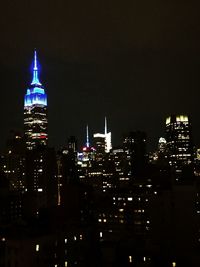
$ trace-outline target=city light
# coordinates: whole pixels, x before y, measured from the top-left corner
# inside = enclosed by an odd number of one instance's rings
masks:
[[[23,264],[36,266],[51,265],[55,267],[74,265],[95,266],[100,265],[113,266],[119,263],[120,266],[146,266],[155,265],[159,262],[161,266],[170,265],[174,267],[178,265],[174,260],[182,255],[182,259],[194,259],[198,258],[193,249],[200,241],[200,229],[198,225],[200,210],[200,197],[198,180],[200,176],[200,150],[193,144],[190,116],[177,114],[167,117],[164,127],[165,135],[159,138],[155,136],[156,146],[149,152],[147,148],[147,134],[142,131],[131,131],[123,135],[120,143],[112,149],[111,131],[108,132],[107,120],[105,116],[104,133],[94,133],[90,141],[88,125],[86,127],[85,141],[79,144],[75,136],[66,137],[62,148],[54,148],[48,145],[48,136],[47,95],[39,80],[37,54],[35,50],[32,82],[26,92],[24,100],[24,134],[15,133],[9,137],[0,159],[0,227],[2,234],[0,239],[2,248],[0,261],[6,266],[15,264],[24,267]],[[165,248],[167,252],[161,255],[163,251],[159,248]],[[66,123],[68,124],[67,114],[60,114],[66,117]],[[176,227],[181,223],[181,227]]]

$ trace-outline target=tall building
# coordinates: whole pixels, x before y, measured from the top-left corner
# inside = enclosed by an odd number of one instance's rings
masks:
[[[104,130],[105,138],[105,152],[108,153],[109,153],[112,148],[111,137],[111,132],[107,132],[107,119],[105,116],[105,126]]]
[[[107,120],[105,116],[105,123],[104,130],[104,134],[99,133],[95,133],[93,136],[94,138],[95,147],[97,151],[98,154],[98,152],[101,153],[109,153],[112,148],[111,139],[111,132],[107,132]]]
[[[24,100],[24,132],[27,150],[31,150],[40,146],[46,146],[48,141],[47,126],[47,96],[43,87],[39,80],[39,72],[37,58],[37,54],[35,50],[34,54],[34,58],[33,75],[32,81],[29,87],[26,92]]]
[[[172,115],[166,119],[166,136],[168,155],[170,165],[175,169],[175,174],[176,172],[177,177],[181,176],[182,174],[183,167],[185,167],[193,162],[193,150],[192,135],[190,118],[186,115]]]
[[[20,191],[20,192],[24,191],[26,186],[25,177],[25,156],[24,141],[21,135],[15,132],[11,132],[9,139],[7,140],[6,149],[4,154],[2,158],[4,160],[3,163],[3,171],[9,181],[10,189],[12,191]]]
[[[123,147],[125,154],[126,152],[127,157],[127,161],[129,161],[130,171],[130,175],[132,176],[136,175],[141,175],[141,173],[143,173],[145,168],[147,159],[146,156],[146,133],[141,131],[134,131],[136,132],[131,132],[124,136]]]
[[[26,171],[25,169],[26,177],[26,182],[27,188],[25,194],[25,210],[26,216],[38,216],[40,209],[52,207],[56,206],[58,202],[58,193],[57,191],[58,189],[56,173],[57,173],[56,158],[56,154],[53,148],[42,148],[38,149],[28,150],[26,154]]]
[[[83,166],[87,167],[91,166],[92,161],[94,161],[95,157],[95,151],[94,147],[90,146],[89,137],[89,131],[88,126],[87,124],[86,131],[86,142],[85,146],[83,146],[81,155],[82,165]]]
[[[24,134],[26,146],[26,160],[25,165],[26,187],[25,202],[25,213],[29,216],[37,216],[40,209],[56,205],[57,201],[57,182],[55,178],[56,176],[56,155],[54,150],[47,147],[48,138],[47,127],[48,122],[47,119],[47,96],[43,87],[39,79],[39,69],[36,50],[34,53],[34,59],[32,72],[32,81],[26,92],[24,100]]]

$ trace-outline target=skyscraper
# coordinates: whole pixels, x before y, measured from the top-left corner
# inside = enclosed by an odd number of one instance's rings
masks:
[[[34,57],[33,76],[32,81],[29,87],[26,92],[24,100],[24,131],[26,146],[29,151],[36,148],[39,146],[46,146],[48,141],[47,126],[47,96],[43,87],[39,80],[39,72],[37,58],[37,54],[34,50]]]
[[[104,130],[104,134],[98,133],[96,133],[93,135],[94,139],[95,147],[98,153],[98,151],[101,153],[109,153],[112,148],[111,139],[111,132],[107,132],[107,120],[105,116],[105,123]]]
[[[174,169],[178,180],[182,173],[182,169],[193,162],[193,147],[192,140],[191,125],[189,117],[186,115],[172,115],[166,119],[166,136],[168,155],[170,165],[174,168]]]
[[[147,136],[146,138],[146,133],[141,131],[134,131],[136,132],[131,132],[127,134],[124,136],[123,147],[125,154],[126,152],[127,161],[129,162],[130,174],[132,176],[137,175],[135,176],[139,176],[144,172],[147,160],[146,155],[146,142]]]
[[[111,132],[107,132],[107,119],[105,116],[105,126],[104,130],[105,138],[105,152],[108,153],[109,153],[112,148],[111,139]]]

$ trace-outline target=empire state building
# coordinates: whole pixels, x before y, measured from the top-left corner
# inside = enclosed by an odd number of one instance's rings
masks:
[[[24,100],[24,132],[26,144],[26,147],[29,151],[39,147],[48,145],[47,144],[48,139],[47,128],[48,123],[47,118],[47,96],[43,87],[39,80],[39,72],[38,68],[37,55],[36,51],[34,51],[34,57],[33,74],[32,81],[29,87],[26,92]]]

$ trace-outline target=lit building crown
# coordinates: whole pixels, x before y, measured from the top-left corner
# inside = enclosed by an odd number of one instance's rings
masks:
[[[100,138],[104,139],[105,147],[105,152],[108,153],[109,153],[112,148],[111,139],[111,132],[107,132],[107,120],[105,116],[104,134],[98,133],[96,133],[92,136],[95,138]]]
[[[37,57],[37,53],[35,49],[34,54],[34,62],[33,73],[33,77],[31,85],[41,85],[41,84],[38,77],[38,68]]]
[[[31,106],[36,104],[40,105],[47,106],[47,95],[46,95],[41,83],[40,83],[38,75],[38,69],[37,54],[35,49],[34,53],[34,57],[33,76],[32,81],[30,87],[29,89],[28,87],[25,97],[25,104],[24,102],[25,107],[27,106]]]

